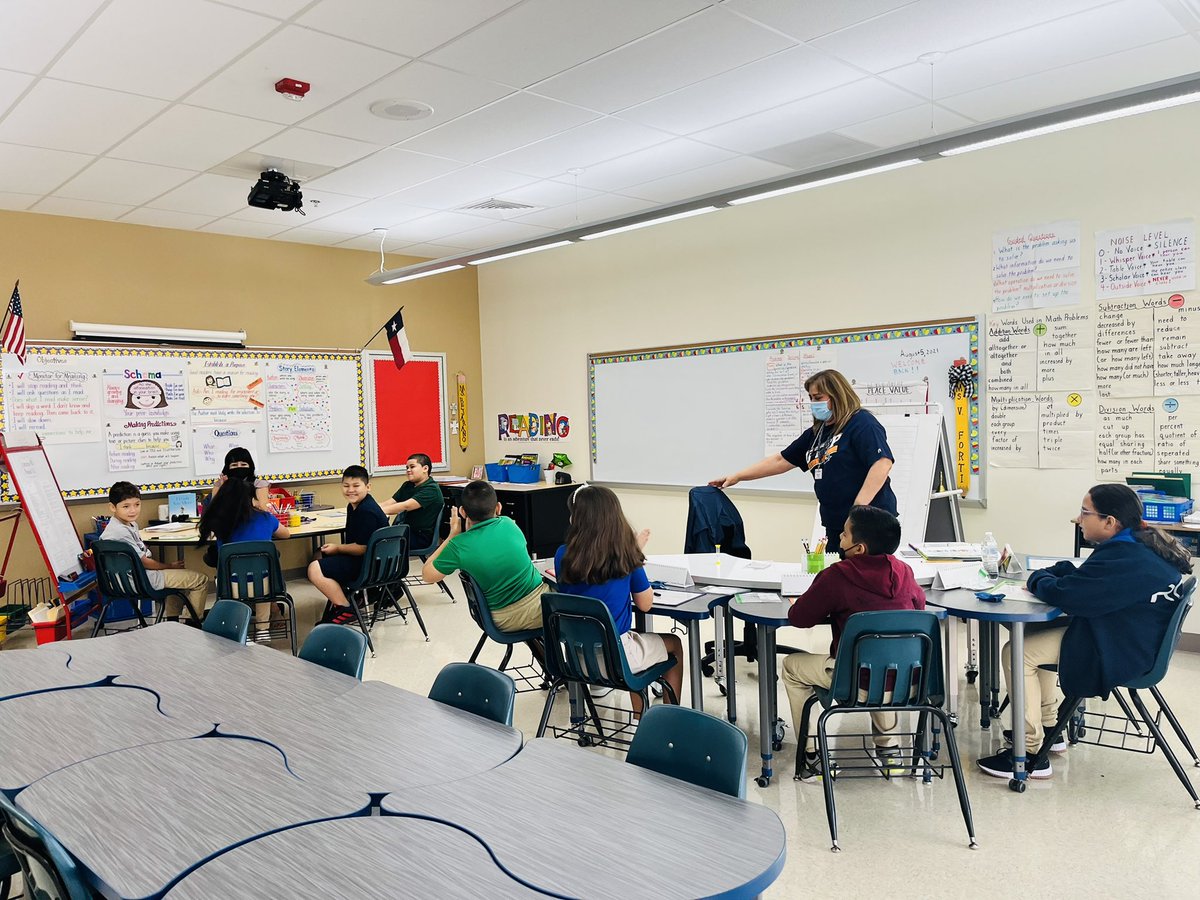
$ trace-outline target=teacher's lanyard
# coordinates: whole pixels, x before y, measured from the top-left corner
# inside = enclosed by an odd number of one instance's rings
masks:
[[[826,458],[826,454],[833,441],[835,435],[831,433],[828,437],[825,437],[825,426],[823,422],[814,438],[813,444],[806,455],[806,460],[808,464],[808,470],[816,481],[823,477],[822,468]]]

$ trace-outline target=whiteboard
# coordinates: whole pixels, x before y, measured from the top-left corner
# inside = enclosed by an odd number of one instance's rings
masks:
[[[207,488],[221,469],[225,452],[232,446],[245,446],[254,457],[257,474],[271,481],[296,481],[338,476],[347,465],[364,462],[366,455],[361,358],[359,354],[312,351],[218,350],[47,344],[30,346],[24,367],[13,355],[3,354],[0,398],[3,429],[36,432],[41,438],[65,499],[103,497],[114,481],[132,481],[148,493]],[[11,484],[4,479],[1,500],[15,500]]]
[[[12,470],[5,478],[14,478],[19,487],[22,505],[44,554],[48,566],[55,576],[77,575],[81,570],[78,558],[82,550],[77,531],[67,509],[46,456],[36,444],[36,435],[5,433],[5,439],[10,444],[7,455]]]
[[[867,384],[927,383],[930,402],[940,404],[945,416],[953,416],[948,373],[955,360],[964,359],[978,372],[979,361],[979,321],[973,318],[934,323],[888,326],[866,331],[784,336],[742,342],[588,355],[592,478],[604,482],[643,485],[695,486],[742,469],[767,455],[764,377],[767,357],[792,347],[819,350],[829,367],[837,369],[860,386]],[[977,396],[970,403],[971,484],[967,500],[982,500],[985,496]],[[812,477],[799,469],[745,485],[756,489],[804,493],[813,492]],[[903,478],[901,435],[889,431],[889,441],[897,459],[892,481]],[[870,407],[879,416],[892,415],[878,406]],[[952,419],[948,420],[948,433],[954,435]],[[802,422],[795,436],[812,422]]]

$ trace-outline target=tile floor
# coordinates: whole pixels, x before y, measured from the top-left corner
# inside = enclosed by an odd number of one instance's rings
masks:
[[[1052,758],[1053,778],[1032,782],[1024,795],[1009,791],[1005,781],[982,775],[973,761],[1000,748],[1000,724],[981,732],[975,688],[962,683],[958,741],[964,760],[980,849],[969,851],[953,785],[949,778],[925,786],[912,780],[853,779],[837,782],[841,854],[830,853],[821,785],[795,782],[790,778],[796,740],[789,723],[784,747],[776,762],[776,780],[766,789],[757,787],[757,676],[742,659],[738,669],[739,720],[751,738],[747,797],[775,809],[788,830],[787,862],[782,875],[764,896],[770,898],[859,896],[872,893],[894,898],[979,897],[1122,897],[1195,897],[1200,880],[1200,816],[1160,753],[1150,756],[1080,745]],[[389,682],[424,694],[443,664],[467,659],[479,635],[455,581],[452,587],[460,601],[453,604],[434,587],[417,588],[416,595],[432,638],[426,643],[415,623],[388,621],[373,632],[379,656],[368,660],[364,678]],[[1195,742],[1200,744],[1200,654],[1179,653],[1162,689]],[[514,723],[531,738],[536,730],[544,694],[519,694]],[[318,613],[320,599],[307,583],[292,582],[304,634]],[[828,629],[786,630],[787,644],[814,650],[828,645]],[[705,703],[709,712],[723,712],[723,699],[710,679],[705,681]],[[30,646],[32,633],[26,628],[11,637],[11,647]],[[501,652],[493,645],[485,649],[481,662],[498,665]],[[630,853],[669,852],[671,835],[665,834],[661,845]],[[566,720],[566,700],[559,698],[554,721]],[[719,853],[721,823],[713,823],[713,844]],[[1200,771],[1185,761],[1199,791]],[[780,686],[780,707],[787,717],[786,699]],[[654,626],[665,631],[670,623],[660,617]],[[527,658],[526,650],[518,647],[513,656]]]

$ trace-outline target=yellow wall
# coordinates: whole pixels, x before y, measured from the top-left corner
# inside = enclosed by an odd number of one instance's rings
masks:
[[[0,302],[6,302],[11,282],[19,277],[29,340],[70,340],[69,320],[171,327],[246,330],[249,345],[358,349],[402,304],[413,350],[446,353],[449,382],[458,370],[466,373],[475,413],[479,412],[481,377],[477,291],[474,268],[393,287],[372,287],[363,280],[380,265],[376,253],[0,210]],[[9,579],[44,575],[46,570],[24,522],[8,572]],[[484,459],[478,414],[470,448],[463,454],[451,435],[452,471],[463,472]],[[90,530],[90,516],[107,511],[107,504],[71,503],[71,514],[81,531]],[[285,569],[304,564],[308,541],[292,541],[281,548]],[[337,483],[327,482],[314,486],[320,501],[343,504]],[[398,476],[379,477],[372,487],[377,494],[391,493],[401,481]],[[387,261],[389,269],[417,260],[395,256]],[[188,555],[188,567],[201,568],[198,556]],[[382,335],[369,346],[386,350]]]

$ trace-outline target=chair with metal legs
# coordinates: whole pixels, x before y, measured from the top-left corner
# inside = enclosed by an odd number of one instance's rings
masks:
[[[133,547],[124,541],[96,540],[92,545],[96,563],[97,585],[103,602],[92,632],[93,638],[101,632],[110,604],[115,601],[126,600],[133,609],[138,622],[137,629],[148,625],[141,608],[144,601],[151,601],[158,606],[155,622],[161,621],[165,613],[165,601],[172,595],[180,597],[192,621],[197,625],[202,621],[199,612],[193,608],[185,591],[170,587],[159,589],[152,586],[142,561]]]
[[[287,621],[281,625],[290,641],[292,654],[297,653],[297,633],[295,603],[288,591],[282,573],[278,549],[272,541],[249,541],[223,544],[219,549],[216,582],[217,598],[240,601],[252,609],[263,603],[280,605],[287,614]],[[271,638],[276,633],[274,629],[267,629]]]
[[[508,673],[520,686],[518,692],[547,689],[548,685],[544,666],[541,629],[512,632],[501,631],[496,625],[483,593],[469,573],[460,571],[460,577],[471,617],[481,629],[482,633],[468,661],[475,664],[488,639],[505,647],[503,658],[497,670],[504,673],[510,662],[514,645],[524,643],[529,647],[532,659],[529,665],[515,665]]]
[[[432,534],[431,541],[427,547],[410,549],[410,555],[418,558],[423,565],[439,546],[441,541],[440,530],[444,508],[444,504],[438,508],[437,523]],[[406,576],[406,584],[413,587],[427,585],[419,572]],[[445,579],[438,583],[439,589],[455,603],[456,599]],[[393,524],[403,524],[399,515],[393,519]]]

